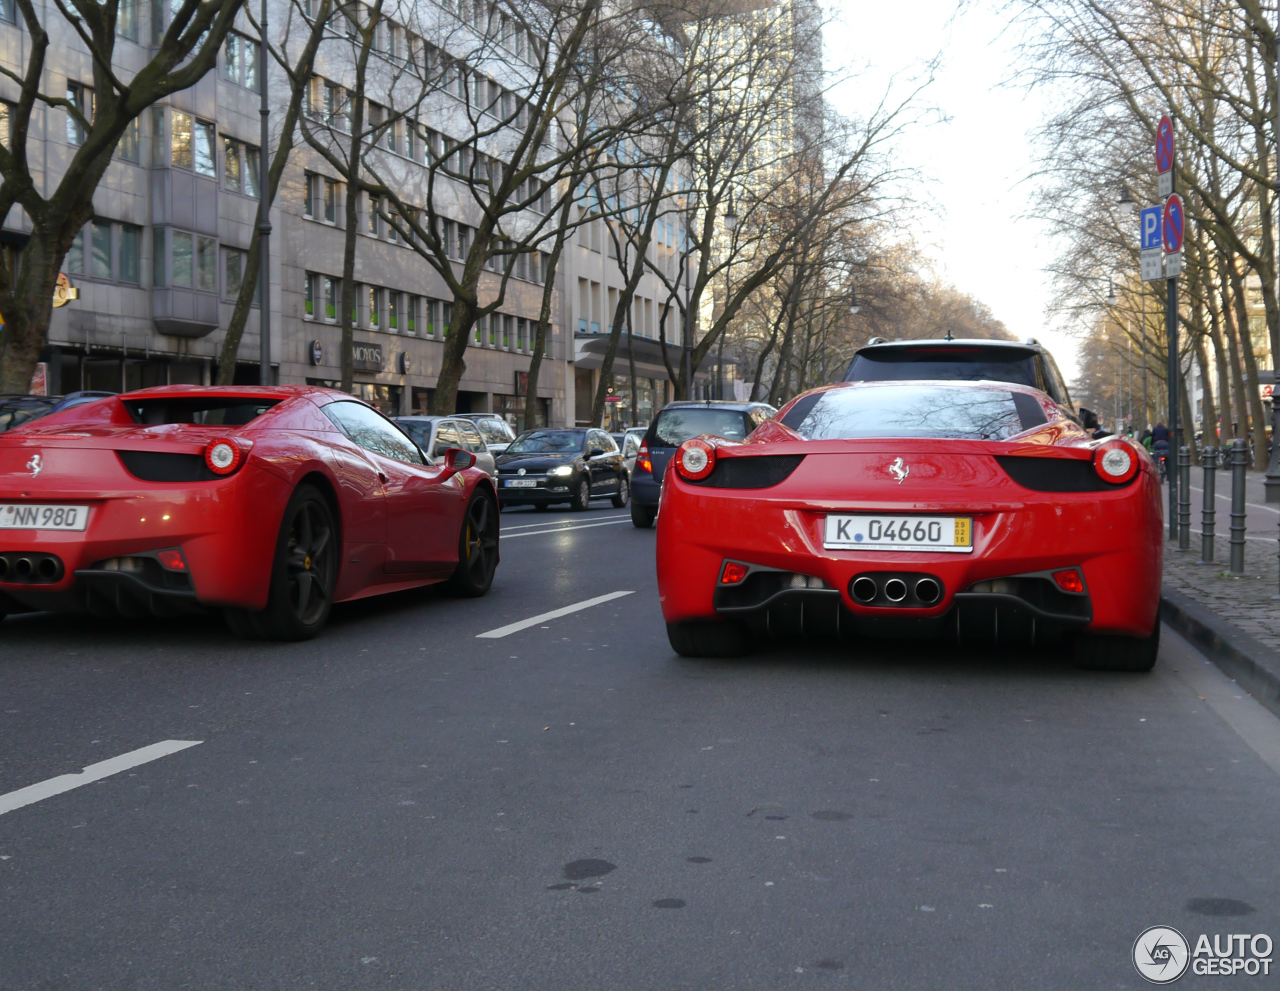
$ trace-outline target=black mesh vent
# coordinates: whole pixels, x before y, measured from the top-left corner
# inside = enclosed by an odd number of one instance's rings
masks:
[[[147,451],[128,451],[122,450],[117,452],[127,471],[138,479],[154,482],[184,482],[214,480],[222,478],[208,469],[202,455]]]
[[[1081,492],[1106,491],[1122,488],[1129,483],[1116,484],[1107,482],[1098,476],[1091,460],[1044,457],[996,456],[996,460],[1012,479],[1021,486],[1035,491],[1048,492]]]
[[[765,455],[761,456],[743,456],[720,459],[708,477],[693,484],[711,487],[742,489],[757,489],[771,487],[784,481],[796,468],[803,459],[804,455]]]

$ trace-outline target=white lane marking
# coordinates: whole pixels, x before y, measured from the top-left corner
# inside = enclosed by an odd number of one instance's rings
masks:
[[[166,740],[84,767],[82,772],[55,777],[0,796],[0,815],[82,786],[197,745],[204,741]]]
[[[613,592],[548,612],[489,631],[478,634],[476,638],[501,638],[547,621],[565,616],[634,593],[632,590]]]
[[[1273,513],[1280,514],[1279,510],[1271,506],[1246,502],[1246,507],[1264,510]],[[1230,494],[1218,491],[1215,484],[1215,498],[1230,503],[1231,499]],[[1200,493],[1203,497],[1203,489],[1193,485],[1190,487],[1191,491]]]
[[[565,520],[545,520],[535,523],[521,525],[502,527],[502,532],[506,532],[509,530],[528,529],[538,527],[543,527],[561,524],[569,524],[573,523],[573,519]],[[623,515],[600,517],[599,519],[609,520],[626,519],[630,519],[629,515],[625,514]]]
[[[621,524],[630,520],[629,516],[624,519],[611,520],[607,522],[588,524],[555,526],[549,529],[513,534],[506,537],[507,540],[527,536],[537,535],[611,525]]]
[[[1161,656],[1163,663],[1157,669],[1165,668],[1190,689],[1227,723],[1230,727],[1276,774],[1280,776],[1280,720],[1216,667],[1190,643],[1166,626],[1162,632]]]

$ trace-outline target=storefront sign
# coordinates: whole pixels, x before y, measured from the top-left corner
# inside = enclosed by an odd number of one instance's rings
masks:
[[[309,348],[309,357],[310,363],[314,366],[318,366],[323,364],[324,356],[324,349],[319,339],[310,341]]]
[[[516,397],[526,397],[528,393],[529,372],[525,371],[517,371],[515,374],[515,393]]]
[[[368,344],[352,343],[352,366],[355,370],[379,372],[383,370],[383,352],[380,344]]]
[[[411,374],[412,363],[410,356],[407,352],[402,352],[398,355],[397,364],[397,370],[399,374],[407,375]]]

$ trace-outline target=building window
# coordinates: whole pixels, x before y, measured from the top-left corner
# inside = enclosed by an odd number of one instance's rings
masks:
[[[214,147],[214,125],[192,118],[190,114],[174,111],[172,115],[171,161],[173,166],[194,171],[198,174],[216,178],[216,169]]]
[[[260,156],[257,148],[224,136],[224,186],[229,190],[255,198],[259,196],[260,174]]]
[[[197,288],[205,291],[216,292],[217,288],[217,247],[214,239],[202,237],[196,237],[197,265]]]
[[[367,296],[368,318],[368,326],[375,329],[380,327],[380,322],[382,306],[382,290],[374,287],[368,287]]]
[[[259,42],[231,31],[227,36],[224,45],[224,79],[256,92],[259,88]]]
[[[7,102],[0,101],[0,144],[7,148],[10,146],[11,137],[13,105]]]
[[[421,302],[419,297],[411,295],[407,297],[405,308],[405,330],[407,334],[416,336],[417,330],[417,319]]]
[[[64,260],[64,270],[72,274],[84,274],[84,239],[83,228],[75,234]]]
[[[95,279],[108,280],[112,279],[112,238],[111,223],[104,221],[93,220],[90,225],[91,231],[91,269],[89,274]]]
[[[0,19],[12,23],[16,22],[16,7],[15,0],[0,0]]]
[[[344,132],[349,129],[348,108],[348,97],[345,89],[333,83],[324,82],[324,114],[327,124]]]
[[[172,254],[171,265],[172,285],[189,288],[193,286],[193,267],[194,241],[192,233],[178,231],[172,231],[170,235]]]
[[[367,214],[367,232],[370,236],[377,237],[379,232],[379,219],[378,212],[379,202],[377,198],[371,195],[366,194]]]
[[[117,11],[116,34],[136,43],[139,37],[138,28],[138,0],[120,0]]]
[[[119,281],[123,283],[140,284],[141,228],[131,224],[120,224],[119,229],[118,259]]]
[[[226,298],[235,299],[239,296],[248,267],[248,253],[242,250],[233,248],[222,248],[223,264],[223,294]],[[261,297],[261,282],[256,282],[251,305],[258,305]]]
[[[78,83],[68,82],[66,90],[66,100],[80,115],[84,121],[92,122],[94,114],[94,91]],[[69,111],[66,114],[67,128],[66,132],[68,144],[77,146],[83,144],[86,137],[85,125]]]
[[[117,152],[121,159],[135,163],[139,161],[140,133],[139,119],[135,117],[127,125],[118,143]]]
[[[166,267],[167,252],[166,247],[166,232],[164,228],[153,228],[153,268],[152,279],[154,288],[161,288],[167,286]]]
[[[338,280],[334,278],[325,276],[323,281],[324,301],[324,319],[329,322],[336,322],[337,318]]]
[[[315,319],[315,290],[318,276],[312,273],[308,272],[304,274],[304,319],[311,320]]]
[[[400,300],[401,294],[392,290],[388,295],[387,324],[387,329],[394,333],[398,333],[401,328],[399,327],[400,307]]]

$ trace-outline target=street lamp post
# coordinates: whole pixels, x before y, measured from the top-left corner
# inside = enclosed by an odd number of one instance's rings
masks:
[[[271,303],[269,277],[269,237],[272,229],[269,218],[270,200],[268,187],[269,175],[269,114],[268,91],[269,64],[268,49],[268,0],[261,0],[260,29],[260,50],[258,56],[258,68],[260,79],[260,141],[259,216],[257,228],[260,240],[260,307],[260,365],[259,376],[261,386],[271,385],[270,309]]]

